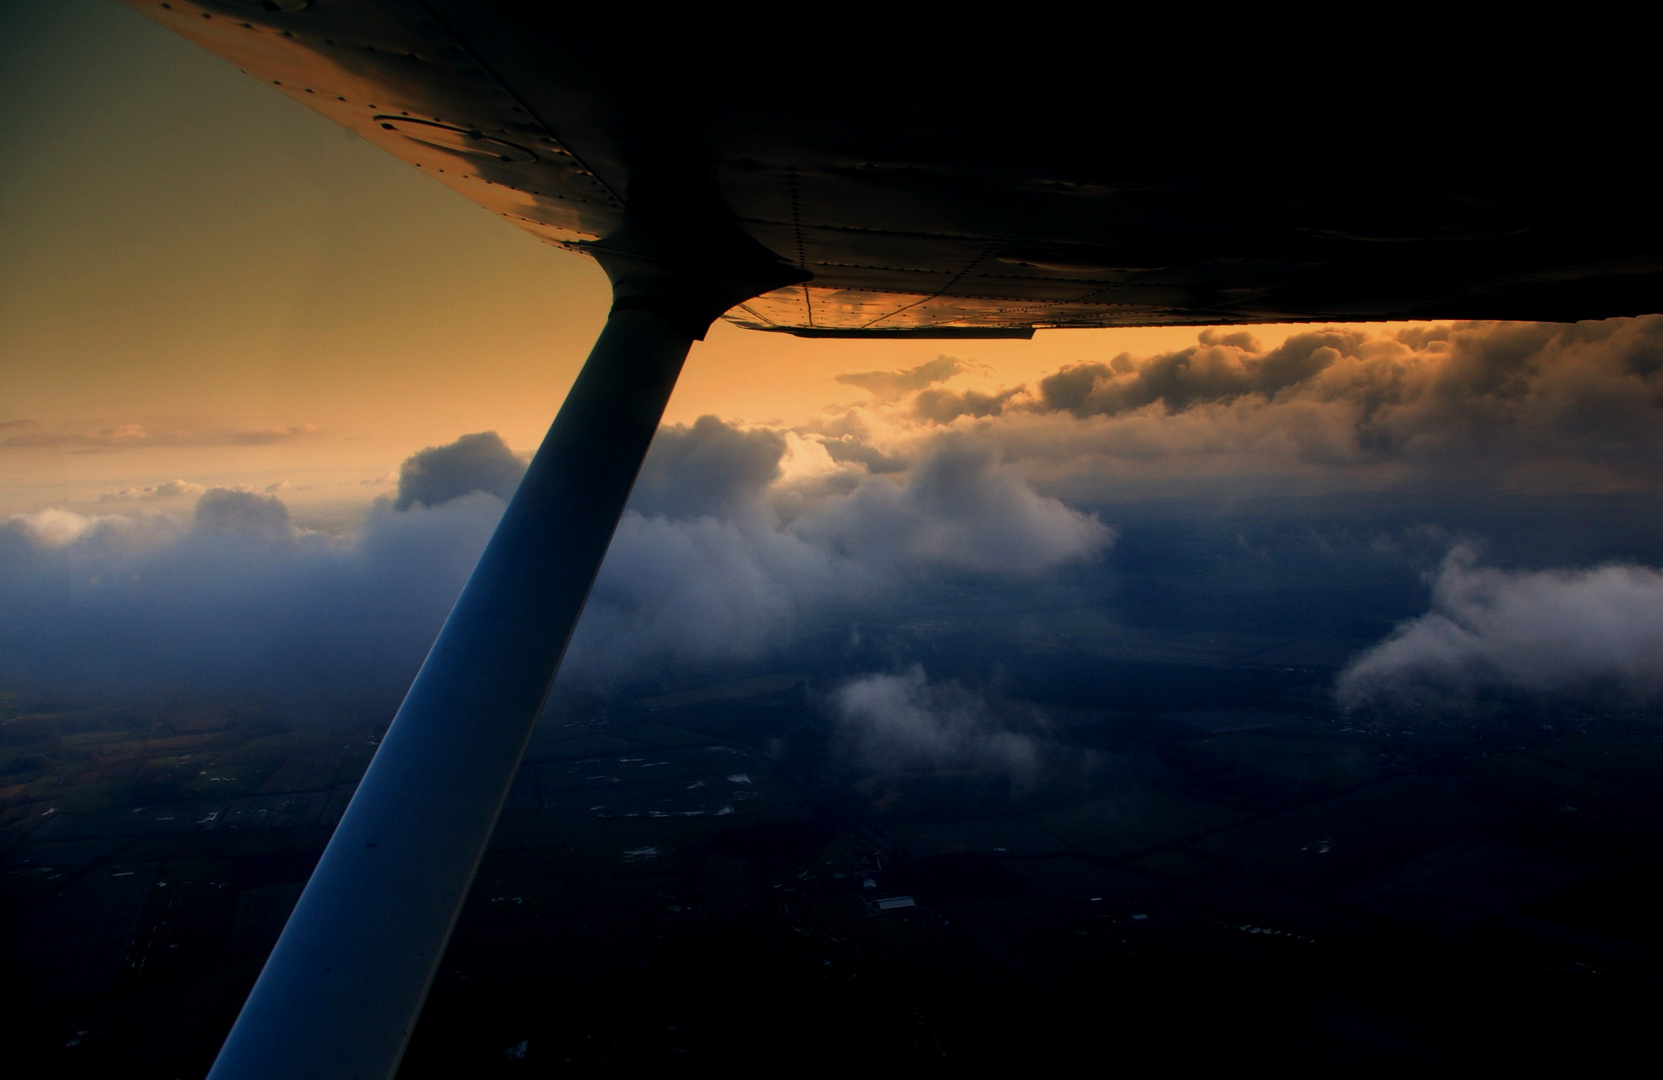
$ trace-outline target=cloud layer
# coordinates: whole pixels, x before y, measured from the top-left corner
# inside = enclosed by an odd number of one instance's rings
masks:
[[[176,479],[159,484],[138,488],[129,487],[118,491],[102,494],[97,501],[101,503],[144,500],[148,501],[200,495],[206,490],[205,486],[181,479]]]
[[[253,446],[279,444],[316,435],[319,430],[312,424],[250,429],[196,427],[131,423],[96,429],[68,426],[48,429],[37,421],[23,419],[0,422],[0,451],[52,449],[70,453],[100,453],[151,447],[186,447]]]
[[[1566,325],[1469,323],[1396,330],[1354,326],[1310,330],[1265,349],[1249,332],[1202,332],[1194,346],[1167,353],[1081,361],[1040,379],[1036,386],[957,388],[937,377],[911,391],[902,371],[880,384],[895,400],[875,400],[856,411],[865,432],[852,437],[887,453],[945,427],[973,433],[1034,474],[1062,480],[1083,499],[1158,483],[1163,490],[1217,488],[1223,480],[1260,479],[1285,491],[1471,488],[1476,485],[1543,492],[1663,489],[1663,316]],[[936,362],[950,380],[964,371]]]
[[[478,494],[439,507],[398,513],[384,503],[372,512],[361,534],[348,544],[295,528],[280,499],[239,491],[213,488],[198,500],[194,519],[185,523],[162,513],[84,516],[58,510],[15,516],[0,524],[0,678],[38,690],[71,694],[261,700],[294,717],[389,718],[502,510],[500,499]]]
[[[54,508],[0,522],[0,677],[63,690],[259,696],[303,715],[390,711],[413,674],[524,469],[494,433],[480,433],[412,455],[401,470],[398,499],[378,501],[359,535],[340,540],[297,528],[279,497],[220,487],[203,492],[189,521],[158,513],[84,515]],[[598,686],[664,665],[759,656],[786,647],[806,609],[889,600],[945,571],[1020,579],[1106,549],[1113,533],[1095,520],[1035,491],[977,447],[944,443],[897,479],[845,471],[814,442],[768,430],[743,430],[706,416],[690,427],[664,427],[656,440],[568,655],[566,678]],[[793,444],[811,463],[786,477]]]
[[[1663,491],[1663,317],[1566,326],[1467,324],[1405,330],[1318,328],[1266,350],[1246,333],[1204,333],[1184,351],[1074,363],[1026,388],[969,385],[989,374],[978,363],[944,356],[908,369],[845,376],[872,396],[795,427],[742,427],[711,417],[659,431],[572,644],[563,677],[595,688],[654,672],[788,653],[815,619],[859,619],[952,588],[1030,590],[1067,568],[1088,566],[1114,547],[1117,531],[1079,506],[1113,506],[1135,495],[1353,490],[1566,492]],[[379,501],[357,535],[337,540],[296,527],[274,484],[263,493],[175,481],[111,493],[112,514],[46,509],[0,522],[0,677],[60,688],[264,695],[302,713],[392,709],[525,468],[495,433],[479,432],[412,455],[401,467],[396,498]],[[1339,685],[1347,704],[1504,692],[1657,694],[1659,574],[1636,566],[1528,573],[1486,568],[1459,552],[1439,572],[1432,609],[1356,660]],[[910,675],[860,691],[898,715],[960,715]],[[867,708],[857,743],[894,735]],[[1417,510],[1393,527],[1437,525]],[[161,514],[195,496],[194,517]]]

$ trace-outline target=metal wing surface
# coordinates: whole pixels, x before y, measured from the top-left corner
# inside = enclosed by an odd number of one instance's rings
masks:
[[[828,8],[793,16],[780,9],[676,16],[491,0],[137,1],[150,15],[549,243],[594,255],[631,246],[626,220],[651,220],[695,254],[751,241],[808,278],[735,306],[725,317],[744,327],[809,335],[1026,335],[1036,328],[1402,319],[1586,319],[1654,312],[1663,278],[1663,228],[1647,158],[1640,68],[1615,55],[1598,70],[1549,65],[1582,45],[1564,27],[1529,34],[1412,26],[1345,42],[1307,28],[1139,21],[1122,10],[1107,35],[1059,20],[990,22]]]

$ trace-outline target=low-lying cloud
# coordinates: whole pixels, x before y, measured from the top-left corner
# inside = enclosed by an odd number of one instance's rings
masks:
[[[1037,777],[1050,744],[1043,719],[1036,711],[992,700],[955,682],[932,682],[919,664],[899,674],[872,674],[846,681],[829,696],[836,734],[846,752],[867,769],[883,775],[913,771],[974,769],[1008,772],[1016,783],[1029,783]]]
[[[1373,702],[1460,705],[1487,694],[1524,695],[1545,698],[1589,695],[1629,702],[1663,697],[1663,571],[1637,565],[1609,565],[1577,570],[1514,571],[1480,565],[1473,549],[1462,546],[1450,552],[1434,584],[1431,612],[1400,625],[1388,638],[1350,663],[1336,685],[1340,702],[1349,708]]]

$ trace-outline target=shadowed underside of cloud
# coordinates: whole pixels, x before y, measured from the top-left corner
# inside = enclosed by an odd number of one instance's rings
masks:
[[[1555,697],[1591,694],[1630,702],[1663,696],[1663,571],[1632,565],[1607,565],[1590,569],[1523,572],[1480,566],[1472,549],[1459,546],[1448,555],[1434,585],[1432,611],[1399,626],[1387,639],[1355,659],[1340,676],[1336,689],[1340,702],[1348,708],[1374,702],[1462,705],[1485,693]]]

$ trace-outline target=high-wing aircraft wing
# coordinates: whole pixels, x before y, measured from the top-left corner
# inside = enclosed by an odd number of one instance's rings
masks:
[[[1533,32],[1376,26],[1367,41],[1341,39],[1308,26],[1152,25],[1112,11],[1107,36],[1073,24],[822,8],[806,14],[614,11],[488,0],[129,0],[158,20],[545,241],[598,259],[614,284],[608,324],[410,691],[215,1065],[214,1076],[386,1076],[395,1070],[538,713],[687,351],[717,317],[757,330],[813,336],[1029,336],[1036,328],[1443,318],[1574,320],[1656,312],[1663,279],[1663,215],[1656,210],[1642,65],[1611,56],[1598,68],[1564,62],[1587,44],[1558,24]]]
[[[601,257],[643,242],[626,220],[685,246],[705,265],[721,255],[770,257],[807,281],[781,282],[725,312],[738,325],[802,334],[1026,332],[1029,328],[1396,319],[1586,319],[1654,311],[1663,253],[1642,110],[1650,94],[1618,55],[1599,73],[1565,65],[1580,45],[1563,27],[1526,41],[1492,29],[1370,27],[1370,40],[1275,36],[1231,25],[1152,28],[1121,15],[1110,40],[1066,25],[886,17],[880,28],[828,8],[825,25],[760,14],[634,18],[526,2],[223,0],[140,5],[180,32],[547,242]]]

